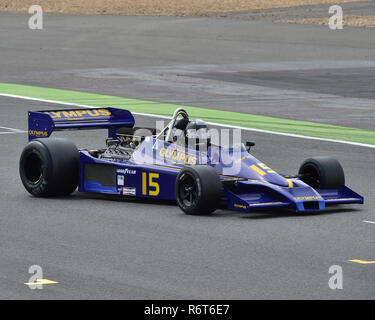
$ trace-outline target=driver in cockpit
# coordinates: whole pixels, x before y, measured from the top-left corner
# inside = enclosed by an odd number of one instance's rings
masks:
[[[198,146],[202,144],[210,145],[210,135],[207,124],[202,120],[198,119],[190,121],[186,118],[182,118],[176,122],[175,128],[181,130],[183,133],[184,141],[179,141],[180,143],[182,142],[187,146]],[[176,139],[174,142],[178,140]]]

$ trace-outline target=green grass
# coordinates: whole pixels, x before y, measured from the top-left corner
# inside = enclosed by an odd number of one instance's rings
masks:
[[[50,100],[101,107],[113,107],[125,109],[135,112],[166,116],[171,116],[176,108],[180,107],[184,107],[192,118],[199,118],[210,122],[278,132],[282,133],[295,134],[312,137],[340,140],[375,145],[375,131],[311,122],[286,119],[227,111],[202,108],[198,107],[184,106],[157,102],[90,93],[74,91],[22,85],[14,84],[0,83],[0,93],[24,96],[41,99]],[[58,104],[55,108],[51,102],[51,107],[58,109]]]

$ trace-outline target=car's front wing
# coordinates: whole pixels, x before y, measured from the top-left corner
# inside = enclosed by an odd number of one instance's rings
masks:
[[[323,190],[315,190],[309,186],[297,187],[283,187],[260,181],[238,181],[231,184],[224,184],[224,195],[226,204],[228,209],[247,212],[259,209],[281,207],[286,207],[296,211],[324,210],[328,205],[347,204],[356,203],[363,204],[364,200],[363,197],[344,185],[339,189]]]

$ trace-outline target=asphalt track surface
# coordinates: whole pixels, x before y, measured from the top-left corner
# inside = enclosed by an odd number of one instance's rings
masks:
[[[32,109],[65,108],[44,103],[0,97],[0,143],[2,150],[0,158],[0,220],[0,299],[11,299],[333,299],[374,299],[375,264],[353,264],[350,259],[375,260],[375,225],[364,221],[375,221],[374,149],[259,133],[243,133],[243,138],[257,141],[253,154],[274,169],[284,173],[295,173],[303,159],[316,155],[331,155],[337,157],[345,169],[348,185],[365,197],[365,205],[342,206],[319,213],[298,214],[286,211],[271,211],[245,214],[219,210],[211,216],[186,216],[172,203],[106,198],[76,193],[64,199],[38,199],[27,195],[18,176],[18,159],[26,140],[26,133],[11,133],[8,128],[27,130],[26,111]],[[163,77],[163,70],[176,74],[183,69],[188,72],[208,73],[207,69],[228,69],[233,74],[241,65],[256,71],[260,68],[293,70],[300,74],[307,64],[316,71],[333,64],[332,77],[343,68],[367,79],[375,62],[373,50],[373,30],[347,28],[335,38],[324,27],[287,25],[208,18],[92,17],[45,15],[45,30],[38,32],[27,30],[27,15],[0,14],[0,81],[110,94],[129,97],[179,103],[247,112],[333,123],[371,129],[375,113],[371,96],[340,96],[340,89],[328,94],[315,83],[315,89],[308,92],[302,90],[297,76],[288,81],[296,89],[290,104],[286,99],[276,106],[278,92],[285,96],[290,95],[274,84],[261,83],[274,98],[256,95],[256,87],[247,86],[246,95],[225,94],[243,84],[238,82],[206,82],[195,88],[193,83],[184,82],[190,75],[170,86],[172,77]],[[104,145],[104,131],[58,133],[71,139],[80,147],[100,147]],[[23,283],[29,280],[28,268],[35,264],[43,266],[44,278],[60,282],[44,286],[43,290],[31,290]],[[344,290],[330,290],[328,268],[338,264],[343,268]],[[152,125],[155,119],[137,116],[138,125]],[[355,87],[358,83],[345,77],[345,86]],[[358,110],[348,107],[354,101],[360,102]],[[332,102],[334,95],[340,103]]]

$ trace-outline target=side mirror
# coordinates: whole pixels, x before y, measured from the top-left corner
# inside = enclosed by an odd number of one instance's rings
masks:
[[[247,152],[250,152],[251,148],[252,147],[256,145],[256,143],[252,141],[246,141],[246,144],[245,144]]]

